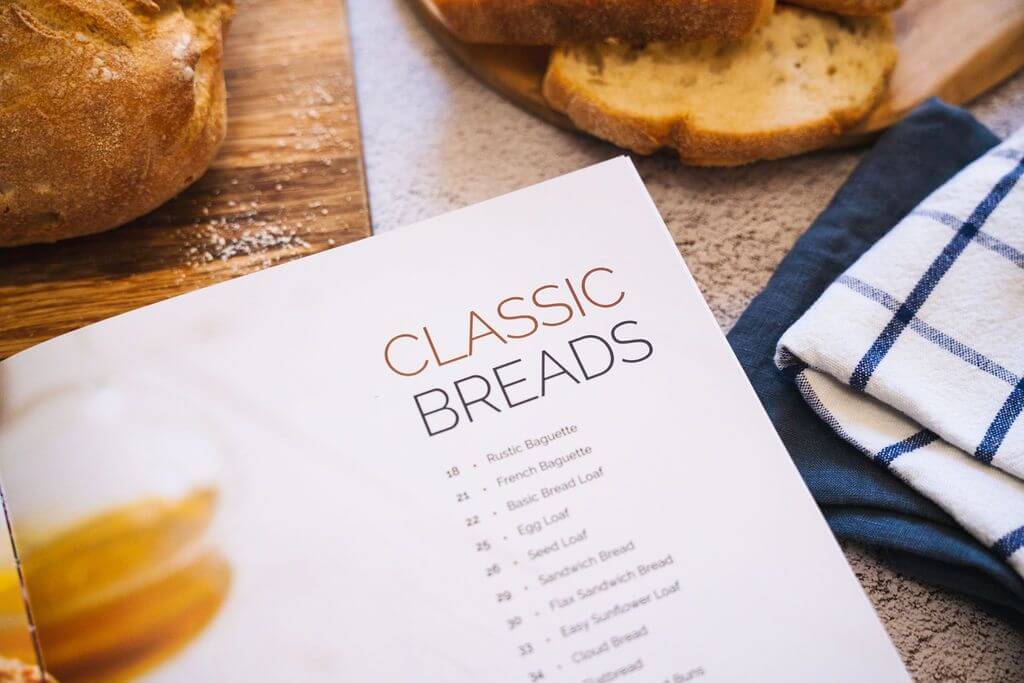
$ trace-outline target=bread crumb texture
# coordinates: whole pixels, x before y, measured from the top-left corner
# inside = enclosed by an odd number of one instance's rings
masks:
[[[45,242],[93,233],[120,225],[157,207],[201,176],[224,136],[226,125],[224,81],[221,65],[222,33],[233,11],[233,0],[6,0],[0,3],[0,246]]]
[[[728,166],[796,154],[824,146],[865,117],[881,99],[897,57],[891,23],[887,17],[846,17],[779,5],[769,22],[749,37],[732,42],[708,41],[635,45],[615,41],[555,50],[544,81],[544,94],[554,108],[567,114],[579,128],[641,154],[649,154],[665,147],[674,148],[685,162],[700,165]]]
[[[12,659],[0,657],[0,683],[56,683],[55,679],[48,674],[44,679],[38,667],[33,665],[26,665],[19,661]]]

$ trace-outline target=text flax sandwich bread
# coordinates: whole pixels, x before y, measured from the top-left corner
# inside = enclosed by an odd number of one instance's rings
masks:
[[[629,41],[688,40],[711,37],[734,38],[746,35],[768,18],[776,0],[432,0],[450,30],[463,41],[478,43],[556,45],[596,42],[610,37]]]
[[[226,133],[225,90],[221,63],[222,33],[233,10],[233,0],[0,0],[0,246],[45,242],[98,232],[124,223],[157,207],[201,176]]]
[[[749,37],[731,42],[652,43],[640,46],[617,42],[555,49],[542,88],[551,106],[567,114],[579,128],[641,154],[649,154],[664,147],[675,149],[683,161],[696,165],[727,166],[792,155],[824,146],[865,117],[881,99],[897,56],[889,17],[843,17],[779,5],[769,22]]]

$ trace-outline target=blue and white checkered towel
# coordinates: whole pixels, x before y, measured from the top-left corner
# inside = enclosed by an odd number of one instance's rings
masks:
[[[792,374],[805,400],[839,435],[950,513],[959,523],[1024,577],[1024,388],[1024,128],[942,186],[849,268],[779,340],[775,364]]]

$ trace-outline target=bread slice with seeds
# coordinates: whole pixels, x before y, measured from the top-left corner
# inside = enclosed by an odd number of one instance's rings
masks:
[[[557,45],[597,42],[612,37],[630,41],[689,40],[713,37],[727,39],[747,35],[770,16],[776,0],[620,0],[433,0],[435,7],[449,29],[462,40],[475,43]]]
[[[877,15],[895,11],[903,5],[904,0],[787,0],[787,2],[809,8],[849,15],[860,16]]]
[[[732,42],[652,43],[641,47],[618,42],[555,49],[542,88],[550,106],[567,114],[579,128],[644,155],[666,147],[676,150],[683,161],[696,165],[731,166],[800,153],[825,146],[866,116],[880,100],[897,57],[891,24],[887,17],[850,18],[779,5],[769,22],[748,38]]]

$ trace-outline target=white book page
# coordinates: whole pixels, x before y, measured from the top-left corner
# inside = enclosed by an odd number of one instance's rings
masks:
[[[729,348],[632,165],[622,157],[434,220],[135,311],[32,348],[0,364],[0,472],[26,556],[59,538],[67,549],[85,529],[128,524],[148,539],[121,553],[116,537],[90,556],[118,558],[80,584],[66,606],[34,605],[58,625],[41,629],[44,643],[69,671],[90,671],[101,658],[132,660],[143,680],[378,681],[905,681],[905,670]],[[123,656],[118,642],[78,644],[68,632],[79,608],[102,620],[106,604],[140,613]],[[197,622],[174,651],[140,655],[178,618]],[[59,570],[51,569],[33,602],[58,600]]]

